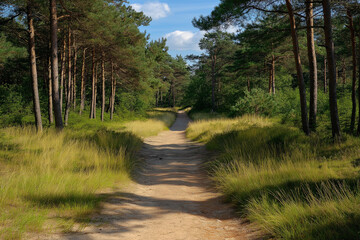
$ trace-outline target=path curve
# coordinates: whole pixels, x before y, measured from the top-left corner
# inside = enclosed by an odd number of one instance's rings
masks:
[[[208,156],[204,146],[187,140],[185,136],[185,130],[190,120],[185,113],[179,112],[176,121],[169,131],[165,131],[156,136],[147,138],[140,154],[144,161],[143,169],[136,178],[136,182],[127,187],[124,192],[113,197],[104,203],[101,212],[93,219],[95,223],[88,227],[83,232],[73,235],[62,236],[63,239],[80,240],[114,239],[135,240],[238,240],[247,239],[246,227],[233,214],[234,210],[228,205],[224,204],[221,196],[210,188],[211,184],[201,167]]]

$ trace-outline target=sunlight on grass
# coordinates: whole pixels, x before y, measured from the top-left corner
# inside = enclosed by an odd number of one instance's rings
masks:
[[[138,163],[135,155],[142,145],[141,137],[155,135],[169,127],[175,119],[175,113],[167,110],[155,110],[149,112],[147,117],[140,121],[130,122],[113,121],[103,123],[97,120],[91,121],[86,120],[80,121],[59,133],[52,129],[47,129],[41,134],[37,134],[33,127],[13,127],[0,129],[0,239],[19,239],[28,233],[47,231],[73,231],[75,226],[79,227],[84,226],[89,222],[90,216],[99,207],[99,203],[104,199],[104,195],[99,195],[99,190],[106,188],[121,187],[129,181],[131,173]],[[85,116],[78,119],[87,118]]]
[[[249,115],[243,116],[245,117],[232,119],[226,118],[216,118],[204,119],[200,118],[200,120],[196,120],[190,124],[186,131],[188,137],[194,140],[202,142],[206,142],[210,140],[214,136],[221,133],[229,132],[233,130],[243,129],[247,128],[251,126],[257,126],[261,127],[265,126],[269,126],[274,124],[265,118],[261,118]],[[202,113],[199,114],[203,115]]]
[[[126,130],[131,132],[141,137],[146,137],[150,136],[155,135],[160,132],[168,129],[174,123],[176,116],[174,113],[165,109],[155,109],[157,110],[147,112],[150,119],[143,121],[140,120],[136,121],[132,121],[124,124]]]
[[[265,231],[275,238],[286,239],[357,239],[360,231],[360,212],[359,208],[360,198],[359,186],[360,154],[360,139],[348,136],[345,142],[333,144],[317,135],[306,137],[299,129],[282,125],[271,119],[253,116],[245,116],[235,119],[204,119],[191,123],[187,131],[187,136],[194,140],[206,143],[208,149],[215,150],[219,153],[215,160],[207,162],[208,169],[218,188],[238,207],[239,211]]]

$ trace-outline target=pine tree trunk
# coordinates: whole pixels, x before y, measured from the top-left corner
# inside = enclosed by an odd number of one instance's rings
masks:
[[[355,32],[353,22],[353,17],[350,11],[351,10],[347,10],[347,14],[349,21],[349,26],[351,38],[352,50],[352,92],[351,96],[352,100],[352,111],[351,120],[350,131],[353,132],[355,127],[356,111],[356,78],[357,70],[356,47],[356,43]]]
[[[275,94],[276,94],[275,85],[275,58],[273,54],[272,56],[272,87],[271,85],[272,89],[272,93]]]
[[[334,53],[334,46],[332,36],[331,13],[331,8],[329,0],[324,0],[322,1],[324,16],[324,25],[325,41],[327,56],[328,67],[329,73],[329,91],[330,111],[332,127],[332,134],[334,138],[339,138],[341,135],[340,131],[340,127],[338,115],[337,99],[336,82],[336,65]]]
[[[298,39],[296,31],[296,25],[292,6],[290,2],[290,0],[286,0],[286,3],[289,15],[291,27],[291,33],[293,44],[293,48],[296,67],[297,73],[298,81],[300,96],[301,112],[302,124],[303,130],[306,135],[309,135],[309,125],[307,115],[306,93],[305,89],[305,85],[304,81],[302,68],[300,56],[299,49]]]
[[[72,60],[71,62],[72,57],[71,40],[71,31],[69,27],[68,30],[68,71],[68,75],[67,92],[67,96],[65,114],[64,118],[65,124],[66,127],[68,125],[68,121],[70,110],[72,95]]]
[[[72,41],[70,40],[72,37],[71,30],[69,29],[70,34],[69,37],[68,42],[69,40],[69,47],[68,51],[70,55],[70,56],[68,60],[68,75],[70,75],[69,79],[70,85],[69,94],[70,92],[70,105],[69,107],[70,109],[73,102],[73,71],[72,67],[73,53],[72,48],[73,50]]]
[[[90,114],[89,118],[92,119],[93,119],[94,113],[94,106],[95,90],[95,48],[93,48],[92,55],[92,95],[91,99]]]
[[[327,93],[327,60],[325,55],[324,60],[324,93]]]
[[[216,89],[215,90],[216,86],[216,75],[215,71],[216,63],[216,55],[213,55],[212,58],[211,74],[212,90],[212,111],[213,113],[216,109],[215,93]]]
[[[247,88],[248,92],[251,92],[250,79],[250,77],[247,77]]]
[[[345,86],[346,82],[346,65],[345,58],[343,59],[342,72],[342,81],[343,79],[342,84],[344,84]]]
[[[74,38],[73,44],[74,54],[74,60],[73,67],[74,65],[73,72],[73,85],[72,83],[73,87],[73,107],[74,111],[76,107],[76,95],[77,87],[76,89],[77,80],[76,82],[77,78],[76,76],[77,74],[77,50],[76,46],[75,37]]]
[[[63,105],[63,100],[64,86],[65,70],[66,52],[66,39],[64,36],[63,43],[63,50],[61,54],[61,71],[60,88],[60,108],[63,109],[62,107]]]
[[[85,73],[86,55],[86,48],[84,48],[83,51],[82,68],[81,77],[81,81],[80,102],[80,114],[81,116],[83,109],[84,111],[85,103]]]
[[[272,84],[273,76],[272,78],[273,72],[272,73],[273,69],[274,68],[270,67],[269,71],[269,75],[268,90],[269,94],[273,93],[272,92]]]
[[[358,90],[357,88],[358,94],[358,98],[359,108],[358,112],[359,110],[358,122],[357,135],[360,136],[360,75],[359,73]],[[360,59],[358,60],[359,68],[360,70]],[[360,56],[360,44],[359,46],[359,58]],[[360,41],[360,35],[359,37],[359,43]]]
[[[103,52],[102,57],[102,61],[101,65],[102,71],[102,98],[101,115],[101,121],[104,121],[105,103],[106,99],[105,98],[105,59],[104,59],[105,57]]]
[[[114,64],[115,63],[111,62],[111,77],[112,87],[111,94],[112,92],[111,97],[111,102],[110,115],[110,119],[113,119],[114,107],[115,103],[116,87],[116,78],[114,76]]]
[[[52,74],[51,73],[51,59],[49,56],[48,61],[48,116],[49,124],[52,124],[54,122],[53,111],[53,104],[52,87],[52,82],[51,78]]]
[[[174,108],[176,105],[176,93],[175,84],[175,80],[173,80],[172,87],[172,94],[173,92],[172,96],[173,100],[172,98],[173,104],[172,104]]]
[[[38,132],[42,132],[43,127],[42,124],[41,111],[40,107],[39,94],[38,85],[37,66],[36,61],[35,40],[35,31],[33,22],[32,7],[32,1],[28,1],[27,4],[27,16],[29,32],[29,40],[28,44],[29,52],[29,58],[31,70],[32,83],[33,91],[33,99],[34,111],[36,127]]]
[[[93,112],[93,118],[96,119],[96,113],[97,97],[97,92],[98,76],[98,65],[96,62],[95,67],[95,80],[94,85],[95,83],[94,90],[94,100],[93,105],[94,103]]]
[[[316,131],[316,126],[317,104],[317,62],[315,49],[314,36],[314,31],[313,24],[314,26],[313,17],[313,3],[306,1],[306,15],[307,37],[307,47],[309,64],[310,86],[310,98],[309,123],[309,127],[311,131]]]
[[[50,2],[51,35],[51,43],[52,75],[53,105],[54,109],[55,123],[56,128],[60,130],[63,128],[62,115],[60,105],[59,89],[58,62],[58,47],[57,40],[58,42],[57,33],[58,29],[57,18],[57,13],[56,0],[49,0]]]

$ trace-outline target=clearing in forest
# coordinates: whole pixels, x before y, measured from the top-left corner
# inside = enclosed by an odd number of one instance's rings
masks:
[[[248,239],[249,234],[239,218],[233,215],[234,210],[230,206],[223,203],[222,197],[211,188],[211,184],[202,168],[202,164],[208,156],[203,145],[193,143],[186,139],[185,132],[189,119],[185,113],[179,113],[176,122],[169,131],[162,132],[157,136],[146,138],[145,143],[141,151],[141,155],[144,159],[144,166],[135,178],[136,181],[120,193],[116,194],[105,202],[100,213],[93,218],[93,223],[80,233],[61,236],[61,239],[124,239],[128,240],[139,239],[174,240],[187,239],[195,240]]]

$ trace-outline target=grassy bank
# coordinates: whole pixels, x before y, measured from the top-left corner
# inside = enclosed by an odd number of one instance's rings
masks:
[[[0,129],[0,239],[16,239],[25,238],[29,234],[46,231],[69,231],[85,226],[89,220],[89,216],[97,210],[101,201],[106,197],[100,190],[117,186],[118,187],[130,180],[132,171],[137,163],[135,155],[142,145],[142,137],[154,135],[170,126],[175,118],[175,113],[161,108],[147,113],[147,117],[142,117],[133,122],[119,121],[111,121],[87,120],[85,116],[81,117],[74,116],[70,126],[60,133],[52,129],[47,129],[41,134],[37,134],[33,127],[13,127]]]
[[[188,137],[206,143],[208,148],[220,153],[214,161],[208,163],[209,171],[218,187],[238,208],[239,212],[258,225],[264,232],[278,239],[360,239],[360,195],[358,183],[360,166],[360,139],[348,136],[345,142],[334,144],[327,139],[316,136],[307,137],[298,129],[279,124],[273,119],[251,116],[245,116],[240,118],[230,119],[201,120],[191,123],[187,131]]]

